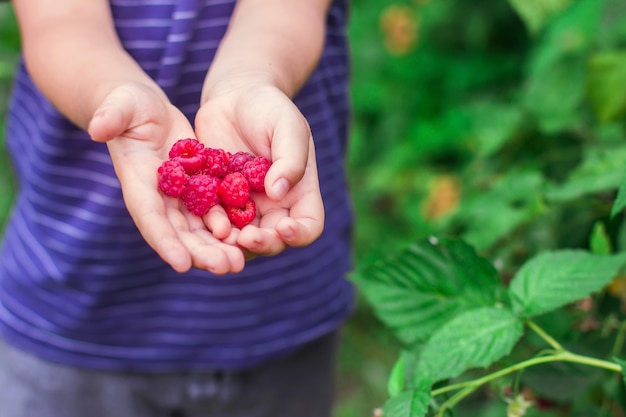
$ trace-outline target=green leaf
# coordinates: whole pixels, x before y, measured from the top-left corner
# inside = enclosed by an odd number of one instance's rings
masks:
[[[616,92],[615,87],[626,85],[626,52],[611,52],[598,53],[590,59],[588,90],[588,95],[591,103],[599,119],[605,122],[622,118],[626,113],[626,95]]]
[[[400,355],[393,367],[389,377],[387,386],[389,395],[391,397],[398,395],[403,391],[419,388],[427,389],[432,385],[431,381],[423,378],[418,380],[414,378],[418,362],[421,349],[419,347],[412,350],[402,350]]]
[[[507,142],[515,138],[517,130],[522,126],[523,120],[523,110],[507,102],[502,102],[482,100],[471,104],[467,109],[471,127],[470,128],[471,139],[476,142],[476,153],[480,156],[488,156],[496,154]]]
[[[611,254],[613,251],[611,241],[605,226],[603,222],[597,221],[594,225],[591,235],[590,240],[590,248],[592,253],[599,254]]]
[[[540,77],[541,73],[558,63],[576,56],[587,57],[589,48],[596,44],[599,31],[605,28],[605,20],[603,16],[603,8],[604,2],[596,0],[578,0],[555,18],[546,29],[541,41],[535,43],[528,69],[531,77]]]
[[[601,14],[603,2],[595,0],[578,0],[551,21],[541,38],[541,42],[535,42],[527,68],[527,78],[524,87],[521,91],[524,105],[529,114],[535,117],[542,132],[552,134],[581,125],[584,121],[581,113],[584,109],[588,68],[588,51],[597,41],[598,33],[603,27]],[[520,2],[530,5],[534,1],[520,0]]]
[[[481,306],[490,306],[500,302],[505,291],[497,272],[488,260],[478,256],[472,247],[459,240],[440,239],[432,238],[417,242],[405,250],[383,262],[356,272],[352,276],[362,292],[373,307],[377,315],[395,334],[402,342],[411,347],[427,340],[431,334],[452,318],[465,311]]]
[[[585,97],[585,85],[587,74],[587,63],[584,57],[574,56],[561,59],[549,66],[530,74],[523,92],[523,102],[528,112],[535,117],[542,131],[546,133],[553,133],[580,122],[579,112]]]
[[[427,389],[417,389],[403,392],[396,396],[390,398],[385,404],[383,408],[383,417],[424,417],[428,409],[428,405],[431,399],[430,390],[429,388]]]
[[[524,264],[511,281],[509,289],[515,312],[524,317],[530,317],[547,312],[588,296],[592,293],[600,290],[616,276],[626,261],[626,254],[608,255],[593,254],[582,250],[565,250],[561,251],[541,253]]]
[[[544,208],[540,199],[545,183],[541,173],[535,170],[512,169],[502,177],[494,178],[491,184],[476,193],[469,194],[464,199],[456,218],[466,230],[462,238],[480,250],[487,249],[499,240],[510,233],[521,225],[530,221],[538,216]]]
[[[626,207],[626,180],[623,180],[618,190],[617,196],[611,210],[611,217],[614,217]]]
[[[479,367],[487,367],[510,352],[523,333],[523,323],[509,309],[500,307],[484,307],[463,313],[441,327],[430,339],[422,352],[415,378],[422,378],[426,377],[433,381],[437,381],[458,376],[468,369]]]
[[[553,16],[566,8],[571,2],[571,0],[509,0],[510,4],[518,13],[531,33],[536,33],[541,30],[547,21]]]
[[[405,355],[401,354],[396,362],[393,367],[388,381],[388,393],[390,397],[396,396],[404,389],[405,377]]]
[[[622,146],[612,145],[610,146],[594,147],[586,150],[583,161],[569,177],[564,184],[555,186],[546,192],[546,196],[550,201],[560,202],[574,200],[586,195],[599,192],[616,190],[624,180],[624,161],[626,161],[626,145]]]

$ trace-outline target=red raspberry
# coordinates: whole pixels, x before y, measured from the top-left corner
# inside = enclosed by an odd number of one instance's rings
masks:
[[[250,185],[250,190],[261,192],[265,191],[264,184],[265,177],[270,167],[271,163],[268,159],[262,156],[257,156],[256,158],[250,161],[246,162],[242,170],[242,174],[246,177]]]
[[[235,153],[230,157],[229,164],[229,172],[241,172],[245,163],[254,159],[256,157],[252,153],[240,151]]]
[[[171,197],[178,198],[185,192],[188,177],[182,164],[177,160],[165,160],[159,167],[157,171],[158,175],[158,185],[160,190],[165,194]]]
[[[207,213],[211,208],[219,203],[219,198],[217,193],[220,181],[218,178],[209,175],[201,174],[190,176],[185,193],[181,197],[182,201],[190,212],[198,216],[201,216]]]
[[[245,205],[250,196],[250,187],[248,181],[241,172],[233,172],[226,175],[221,182],[218,189],[218,194],[221,202],[225,205],[230,206],[241,207]]]
[[[241,207],[227,206],[223,206],[229,219],[234,226],[241,229],[245,226],[253,221],[256,216],[256,206],[254,200],[248,199],[245,204]]]
[[[205,164],[202,170],[205,173],[222,179],[229,171],[229,161],[231,154],[225,150],[207,147],[202,150],[202,152],[205,157]]]
[[[214,205],[222,204],[233,226],[242,228],[254,220],[256,216],[256,203],[251,197],[251,192],[263,192],[265,177],[271,165],[270,160],[262,156],[257,157],[251,153],[242,151],[232,154],[222,149],[206,147],[195,138],[187,138],[176,141],[170,150],[169,157],[158,169],[158,187],[166,195],[179,198],[192,214],[203,217]]]
[[[188,174],[192,174],[199,170],[204,164],[206,160],[206,155],[202,152],[204,145],[197,140],[192,138],[188,138],[184,139],[181,139],[174,143],[169,152],[169,158],[179,160]]]

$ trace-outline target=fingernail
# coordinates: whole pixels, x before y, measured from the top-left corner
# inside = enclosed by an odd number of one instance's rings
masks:
[[[284,178],[280,178],[274,183],[272,187],[274,195],[275,195],[278,200],[282,199],[287,193],[289,189],[289,185],[288,181]]]
[[[92,116],[92,120],[97,118],[101,118],[105,116],[106,114],[106,110],[102,108],[100,108],[96,110],[96,111]]]
[[[289,227],[280,234],[282,234],[282,238],[287,242],[290,242],[294,240],[295,236],[294,230],[290,227]]]

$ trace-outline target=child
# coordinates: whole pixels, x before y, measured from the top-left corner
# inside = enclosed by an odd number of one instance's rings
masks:
[[[337,329],[350,313],[354,290],[344,276],[350,265],[351,212],[344,165],[349,114],[345,0],[59,0],[13,0],[22,35],[24,60],[18,68],[8,118],[6,139],[19,183],[18,196],[4,235],[0,265],[0,417],[75,417],[222,416],[325,417],[331,414]],[[177,201],[158,192],[156,170],[177,138],[196,137],[207,146],[264,155],[273,162],[265,182],[268,197],[257,199],[258,219],[241,230],[231,228],[223,210],[217,207],[201,218],[191,215]]]

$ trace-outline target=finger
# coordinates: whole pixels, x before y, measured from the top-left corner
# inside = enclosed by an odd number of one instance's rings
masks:
[[[300,247],[308,245],[317,239],[323,231],[324,225],[325,215],[323,202],[317,184],[304,192],[298,192],[300,197],[290,208],[289,215],[277,220],[275,224],[275,229],[280,239],[290,246]],[[302,183],[300,186],[305,187]]]
[[[119,136],[128,129],[132,122],[136,108],[136,102],[135,95],[128,89],[119,88],[112,91],[106,98],[94,114],[88,126],[88,132],[93,140],[97,142],[105,142]]]
[[[192,228],[189,232],[182,232],[181,238],[188,248],[191,254],[194,266],[201,269],[209,271],[215,274],[223,275],[223,274],[240,272],[243,268],[245,264],[245,258],[242,250],[234,246],[226,244],[214,238],[212,234],[204,228],[203,224],[196,228]]]
[[[273,256],[283,251],[286,247],[285,242],[282,241],[276,232],[275,225],[282,219],[289,216],[289,210],[284,208],[275,208],[261,212],[259,221],[245,227],[240,232],[237,240],[238,244],[246,249],[251,253],[266,256]],[[259,198],[259,208],[263,206],[264,198]]]
[[[107,145],[112,156],[116,173],[122,185],[122,190],[124,201],[129,212],[139,231],[146,241],[157,253],[161,258],[179,272],[184,272],[190,269],[192,265],[191,257],[188,250],[180,239],[177,232],[173,226],[171,221],[177,221],[168,207],[178,206],[177,202],[169,198],[164,198],[157,190],[156,175],[150,175],[143,178],[141,174],[146,172],[137,172],[135,161],[129,159],[124,154],[123,150],[125,141],[121,139],[117,141],[109,141]]]
[[[299,182],[303,176],[309,159],[310,148],[309,144],[312,140],[311,133],[308,124],[297,108],[292,103],[291,111],[280,115],[271,139],[271,154],[272,164],[265,178],[265,186],[267,195],[275,201],[281,200],[293,186]]]
[[[323,230],[323,223],[316,219],[308,218],[300,218],[296,219],[292,218],[285,218],[276,224],[276,231],[282,240],[288,245],[294,247],[304,247],[314,242],[321,234]]]
[[[229,236],[221,241],[227,244],[238,247],[244,255],[245,261],[251,260],[257,257],[257,255],[251,252],[247,249],[239,245],[237,241],[240,231],[240,229],[236,228],[231,228],[231,232]]]
[[[238,235],[237,243],[246,250],[253,254],[264,256],[273,256],[280,253],[288,247],[279,237],[273,228],[261,228],[254,226],[245,226]]]
[[[168,212],[170,220],[179,237],[183,244],[190,254],[193,266],[197,268],[209,271],[216,274],[224,274],[234,272],[238,272],[243,268],[244,260],[244,256],[242,250],[235,246],[221,242],[215,238],[211,232],[206,229],[202,219],[186,211],[182,211],[177,207],[171,207]]]
[[[127,202],[127,208],[144,239],[155,251],[159,256],[175,270],[182,273],[188,271],[192,266],[192,257],[187,247],[182,241],[172,223],[181,223],[175,220],[176,214],[180,215],[180,210],[170,210],[169,217],[162,199],[155,199],[151,204],[145,204],[135,205],[131,202]]]
[[[206,226],[213,234],[217,239],[223,240],[227,238],[231,233],[232,229],[230,220],[229,220],[223,207],[218,204],[210,209],[209,213],[202,217]]]
[[[319,237],[323,231],[325,216],[324,207],[319,184],[317,168],[315,162],[315,151],[311,140],[310,145],[309,163],[305,177],[293,190],[293,195],[297,195],[290,207],[289,216],[276,222],[275,226],[277,233],[284,242],[291,246],[300,247],[305,246],[311,243]]]

